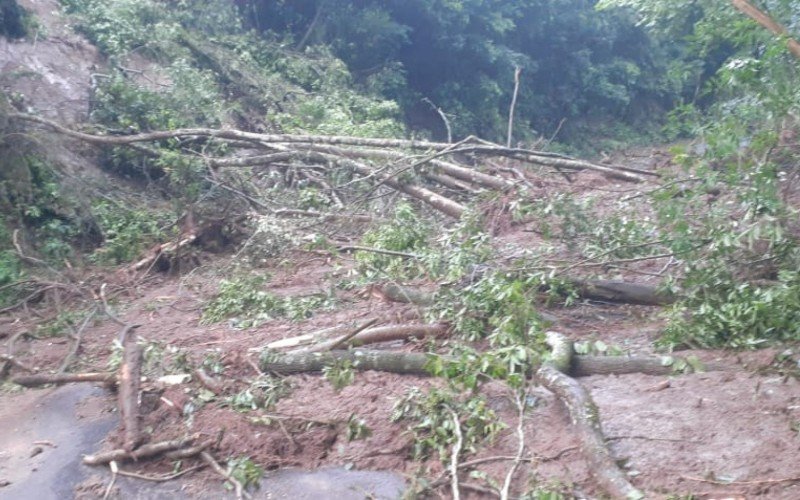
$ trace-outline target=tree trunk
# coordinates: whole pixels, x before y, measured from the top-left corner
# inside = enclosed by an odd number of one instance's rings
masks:
[[[734,7],[738,10],[757,22],[757,23],[777,36],[786,38],[787,47],[794,57],[800,59],[800,42],[790,36],[787,30],[768,15],[763,12],[746,0],[731,0]]]

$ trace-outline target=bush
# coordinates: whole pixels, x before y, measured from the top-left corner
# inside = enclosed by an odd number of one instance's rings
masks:
[[[326,307],[330,308],[333,304],[332,298],[324,295],[314,295],[302,297],[281,297],[267,292],[262,289],[267,280],[265,276],[254,276],[228,280],[223,280],[220,284],[217,296],[204,308],[201,323],[208,324],[219,322],[229,318],[233,319],[237,327],[244,328],[254,327],[265,321],[285,317],[295,321],[310,317],[315,309]]]
[[[140,255],[146,247],[162,241],[167,237],[167,232],[162,228],[169,224],[165,213],[141,209],[131,209],[106,201],[100,201],[93,206],[93,213],[103,235],[103,242],[93,255],[93,259],[104,264],[118,264],[131,261]]]

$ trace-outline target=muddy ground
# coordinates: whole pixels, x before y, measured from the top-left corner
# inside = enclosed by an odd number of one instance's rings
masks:
[[[791,499],[800,497],[797,456],[800,449],[800,387],[796,379],[765,370],[778,351],[766,350],[746,353],[695,352],[703,361],[724,360],[738,370],[662,377],[641,375],[595,376],[582,379],[600,407],[602,424],[614,456],[622,462],[634,485],[647,491],[651,499],[690,493],[699,498],[760,498]],[[226,406],[224,395],[187,414],[187,404],[202,390],[197,381],[166,387],[143,420],[151,441],[171,439],[191,431],[213,436],[224,429],[218,458],[247,456],[267,470],[335,468],[393,471],[410,483],[420,477],[437,478],[443,466],[435,460],[420,462],[410,460],[411,437],[403,424],[388,421],[394,402],[413,386],[424,388],[434,382],[425,378],[375,372],[358,373],[353,384],[338,392],[319,373],[286,377],[292,391],[272,409],[240,413]],[[377,317],[381,325],[406,322],[416,314],[415,307],[388,302],[365,288],[336,292],[336,307],[304,321],[273,320],[251,329],[236,329],[230,324],[200,325],[201,309],[231,265],[224,257],[208,256],[204,264],[187,276],[147,275],[118,297],[116,309],[124,322],[142,324],[138,331],[144,341],[163,350],[165,367],[180,351],[196,366],[209,359],[219,360],[229,396],[244,388],[256,374],[257,350],[267,343],[332,326]],[[532,484],[560,485],[577,498],[597,498],[598,490],[572,435],[567,412],[546,390],[531,388],[532,406],[525,415],[526,457],[531,461],[517,472],[514,491],[520,492]],[[583,303],[571,308],[552,308],[546,311],[558,318],[555,328],[576,340],[601,340],[632,353],[649,353],[663,323],[657,307]],[[347,255],[331,261],[301,251],[259,270],[274,274],[268,287],[273,292],[303,295],[329,290],[351,265]],[[62,412],[65,408],[40,410],[24,403],[48,390],[18,390],[7,384],[0,395],[5,435],[32,414],[49,420],[48,431],[35,437],[58,445],[63,427],[45,411]],[[516,454],[516,410],[509,390],[498,384],[489,384],[482,390],[507,427],[492,444],[463,456],[462,461]],[[75,371],[104,370],[121,327],[103,318],[87,328]],[[67,337],[24,339],[16,344],[20,361],[45,370],[57,365],[70,348]],[[108,470],[78,465],[83,448],[70,457],[60,457],[83,481],[75,490],[82,498],[102,493],[108,480]],[[36,446],[32,435],[0,456],[0,480],[15,482],[23,470],[36,465],[20,458]],[[116,420],[116,396],[98,389],[81,409],[82,418]],[[182,494],[207,498],[208,488],[219,487],[219,478],[206,470],[181,479]],[[343,424],[353,415],[363,419],[373,434],[364,440],[347,441]],[[34,328],[37,318],[18,313],[1,319],[7,335]],[[504,459],[474,467],[500,483],[510,465]],[[169,462],[131,464],[124,468],[154,474],[170,472]],[[107,438],[88,447],[96,450],[118,446],[122,440],[114,424]],[[257,418],[268,414],[293,417],[282,426],[266,425]],[[517,227],[497,236],[519,244],[528,233]],[[264,498],[289,498],[271,495],[270,478],[264,478],[261,494]],[[415,350],[413,345],[394,342],[379,348]],[[309,425],[309,420],[337,422],[333,425]],[[483,484],[476,478],[466,483]],[[448,496],[446,487],[437,492]]]

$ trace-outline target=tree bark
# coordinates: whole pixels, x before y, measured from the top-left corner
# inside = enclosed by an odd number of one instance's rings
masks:
[[[63,384],[81,382],[101,382],[107,384],[115,384],[117,381],[117,374],[111,373],[80,373],[76,374],[70,373],[54,374],[56,375],[40,374],[18,376],[12,379],[13,382],[24,387],[34,387],[51,384],[61,385]]]
[[[141,362],[142,352],[137,342],[136,326],[129,325],[125,327],[121,335],[123,348],[123,359],[119,369],[119,380],[118,403],[121,421],[124,429],[124,448],[128,453],[135,449],[141,441],[141,435],[139,429],[139,408],[138,401],[141,376]]]
[[[261,354],[260,366],[261,370],[282,374],[288,374],[318,371],[339,361],[348,360],[352,362],[354,368],[361,370],[373,370],[416,375],[430,375],[425,368],[427,362],[436,354],[408,353],[360,349],[331,351],[323,353],[294,352],[284,354],[266,349]],[[620,356],[577,356],[571,355],[564,364],[557,365],[565,369],[564,373],[571,376],[580,377],[595,375],[621,375],[635,373],[643,373],[651,375],[669,375],[678,373],[675,368],[677,363],[691,364],[684,358],[674,357],[671,364],[665,364],[664,357]],[[706,363],[701,365],[705,371],[724,371],[734,369],[727,363]],[[446,361],[450,361],[450,357],[443,357]]]
[[[593,300],[640,305],[647,305],[656,306],[673,304],[675,297],[660,291],[655,287],[649,285],[609,280],[571,280],[581,298]]]

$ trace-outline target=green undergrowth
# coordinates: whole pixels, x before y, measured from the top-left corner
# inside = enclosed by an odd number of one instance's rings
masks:
[[[239,328],[251,328],[271,319],[286,318],[295,321],[309,318],[317,309],[330,309],[334,307],[336,302],[334,296],[321,294],[298,297],[282,297],[263,290],[269,278],[262,276],[250,276],[221,281],[217,295],[204,308],[201,322],[206,325],[226,320],[230,320],[233,325]]]

